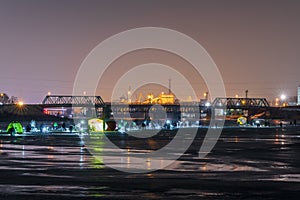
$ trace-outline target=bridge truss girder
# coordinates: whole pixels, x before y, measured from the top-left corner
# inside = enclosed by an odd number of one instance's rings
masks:
[[[103,100],[100,96],[70,96],[52,95],[47,95],[42,102],[43,105],[52,106],[71,107],[85,107],[92,106],[99,107],[103,107],[105,106],[105,102]]]
[[[265,98],[217,98],[213,101],[212,106],[212,107],[216,108],[231,109],[241,109],[260,108],[266,108],[271,107]]]

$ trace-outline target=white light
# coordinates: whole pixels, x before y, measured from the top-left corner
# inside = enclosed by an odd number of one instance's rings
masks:
[[[285,100],[286,99],[286,95],[282,94],[280,97],[281,100]]]
[[[211,105],[209,102],[206,102],[205,106],[208,107]]]

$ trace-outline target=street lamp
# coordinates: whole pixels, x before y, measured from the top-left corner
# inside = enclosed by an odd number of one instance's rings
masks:
[[[19,101],[18,104],[19,106],[23,106],[24,104],[24,102],[23,101]]]
[[[207,100],[208,98],[208,92],[204,92],[204,94],[203,94],[205,99]]]
[[[275,98],[275,106],[279,106],[279,101],[280,99],[279,98]]]
[[[283,107],[287,106],[287,104],[285,100],[286,100],[286,96],[287,95],[283,94],[280,96],[281,102],[282,100],[282,105]]]
[[[286,98],[286,95],[284,94],[283,93],[280,97],[280,98],[283,102]]]

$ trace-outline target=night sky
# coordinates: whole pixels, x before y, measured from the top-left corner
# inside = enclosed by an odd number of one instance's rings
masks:
[[[75,76],[83,60],[92,49],[102,41],[115,34],[129,29],[148,26],[169,28],[179,31],[191,37],[197,41],[206,49],[217,65],[223,77],[228,97],[237,95],[244,96],[245,89],[249,90],[249,97],[265,97],[270,100],[284,93],[288,96],[296,96],[297,88],[300,82],[300,1],[276,0],[226,1],[218,0],[200,1],[182,1],[167,0],[150,1],[110,0],[104,1],[78,0],[0,0],[0,91],[12,96],[18,96],[27,103],[40,103],[49,90],[53,94],[71,94]],[[199,85],[199,94],[203,94],[206,89],[200,81],[191,83]],[[108,93],[105,88],[97,93],[108,101]],[[130,63],[132,55],[128,55],[126,63]],[[125,86],[124,92],[129,87]],[[165,77],[167,82],[169,77]]]

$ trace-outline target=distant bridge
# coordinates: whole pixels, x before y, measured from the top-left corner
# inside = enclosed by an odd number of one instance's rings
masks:
[[[47,95],[42,102],[42,105],[49,107],[88,107],[92,106],[97,107],[103,107],[106,105],[101,96],[74,96],[68,95],[70,96],[56,95]],[[213,108],[228,109],[239,109],[260,108],[266,108],[271,107],[265,98],[216,98],[211,105]],[[174,109],[180,106],[182,111],[182,109],[192,111],[192,107],[198,108],[195,110],[199,110],[199,107],[206,107],[203,105],[192,103],[185,102],[178,104],[163,105],[166,107],[169,107],[170,110],[178,110]],[[129,107],[135,106],[139,108],[138,110],[141,111],[148,110],[148,107],[153,105],[151,104],[120,104],[116,107],[122,107],[127,106],[125,107],[131,106]]]
[[[47,95],[42,102],[43,105],[51,107],[84,107],[91,106],[100,107],[104,107],[105,103],[101,97],[102,96],[74,96],[68,95],[70,96],[56,95]],[[264,108],[271,107],[265,98],[216,98],[211,105],[211,106],[215,108],[240,109],[247,109],[253,107],[257,107]],[[185,107],[185,106],[190,108],[193,107],[205,107],[195,103],[191,104],[187,102],[185,103],[175,104],[171,104],[167,107],[179,107],[177,106]],[[137,104],[135,105],[143,109],[145,109],[141,107],[148,107],[153,104]],[[120,106],[128,106],[128,104],[120,104]],[[130,104],[132,106],[136,104]]]
[[[198,102],[182,102],[178,104],[161,104],[162,108],[155,107],[154,108],[155,104],[138,104],[109,103],[105,103],[100,96],[73,96],[51,95],[47,95],[42,102],[43,108],[60,107],[86,107],[91,108],[97,110],[97,116],[104,116],[100,113],[114,113],[115,117],[124,115],[129,112],[133,116],[148,116],[149,112],[161,112],[161,108],[166,112],[168,116],[178,116],[182,115],[191,117],[196,118],[201,113],[210,113],[211,110],[220,109],[224,109],[247,110],[249,114],[253,115],[259,111],[264,110],[271,107],[265,98],[216,98],[211,105],[212,106],[207,106]]]
[[[225,109],[241,109],[260,108],[266,108],[271,107],[265,98],[217,98],[213,101],[212,106],[212,107],[216,108]]]
[[[71,96],[53,95],[47,95],[42,102],[42,105],[45,107],[97,107],[95,108],[103,107],[105,106],[105,102],[103,100],[100,96]]]

